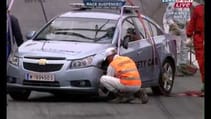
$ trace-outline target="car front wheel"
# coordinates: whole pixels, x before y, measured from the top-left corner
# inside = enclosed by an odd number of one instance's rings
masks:
[[[17,90],[19,91],[10,91],[8,92],[11,97],[15,100],[21,100],[19,101],[27,100],[30,95],[31,91],[27,90],[19,90],[21,91]]]
[[[159,95],[164,95],[169,96],[169,94],[170,94],[173,87],[174,81],[175,69],[172,61],[168,59],[166,59],[163,64],[162,67],[162,68],[159,79],[159,85],[157,86],[155,86],[151,88],[154,94]]]

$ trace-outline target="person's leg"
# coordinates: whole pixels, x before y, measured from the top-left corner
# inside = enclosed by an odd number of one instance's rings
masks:
[[[118,103],[122,101],[123,97],[120,93],[120,91],[123,87],[121,83],[120,84],[120,79],[113,77],[104,75],[105,76],[102,76],[100,80],[101,90],[103,86],[105,88],[108,90],[107,96],[109,96],[109,94],[113,96],[112,97],[114,96],[114,99],[113,99],[108,102],[114,103]]]
[[[176,76],[184,76],[184,75],[181,71],[180,65],[181,63],[181,37],[179,36],[174,37],[176,38],[176,43],[177,53],[177,57],[176,70]]]
[[[132,101],[136,99],[136,98],[140,99],[142,104],[146,104],[148,102],[149,98],[147,94],[145,89],[143,88],[140,87],[142,86],[125,86],[123,90],[121,91],[124,92],[125,92],[125,96],[124,97],[121,101],[123,102],[121,103],[127,103]]]
[[[119,91],[122,92],[128,92],[133,93],[137,92],[140,88],[140,86],[123,86],[123,88]]]
[[[179,43],[181,43],[180,46],[180,50],[177,60],[178,58],[177,66],[177,70],[176,75],[179,76],[183,76],[186,75],[182,72],[187,72],[184,70],[188,70],[186,68],[188,65],[188,55],[189,57],[188,53],[189,49],[186,45],[185,42],[187,37],[186,36],[185,31],[182,31],[180,35],[181,42]]]
[[[203,48],[198,49],[200,48],[196,48],[195,51],[195,55],[199,65],[199,68],[201,76],[202,83],[204,83],[204,52]]]
[[[120,91],[120,96],[121,94],[122,98],[120,102],[121,103],[129,103],[134,100],[136,99],[134,95],[135,93],[139,91],[140,87],[141,86],[127,86],[123,85],[123,87]]]
[[[122,89],[122,84],[120,83],[120,79],[110,76],[105,75],[101,77],[100,81],[100,85],[104,87],[110,91],[111,92],[115,92],[113,93],[120,91],[118,90]]]
[[[203,34],[195,34],[194,37],[194,42],[193,42],[194,44],[195,56],[198,63],[201,76],[202,86],[203,84],[201,91],[202,89],[202,93],[204,89],[203,90],[204,86],[204,47]]]
[[[180,37],[181,37],[180,51],[180,58],[179,56],[180,61],[179,64],[181,65],[189,63],[188,62],[188,52],[189,48],[186,46],[185,42],[187,37],[186,36],[185,32],[182,32]]]
[[[199,66],[200,73],[201,77],[202,84],[201,93],[202,93],[201,96],[204,96],[204,53],[203,49],[197,49],[196,51],[195,49],[196,58],[198,62]]]

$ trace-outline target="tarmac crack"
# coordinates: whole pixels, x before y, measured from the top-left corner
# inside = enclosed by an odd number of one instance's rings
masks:
[[[157,103],[159,108],[161,109],[165,116],[169,119],[176,119],[174,117],[170,112],[169,110],[168,112],[168,110],[162,102],[160,98],[159,96],[156,100],[156,102],[159,102]]]

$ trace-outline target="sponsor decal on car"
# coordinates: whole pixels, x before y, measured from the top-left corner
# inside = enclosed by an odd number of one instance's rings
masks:
[[[137,67],[142,68],[143,67],[147,67],[155,65],[158,65],[158,59],[156,56],[155,58],[151,58],[143,60],[141,60],[137,62],[136,63]]]

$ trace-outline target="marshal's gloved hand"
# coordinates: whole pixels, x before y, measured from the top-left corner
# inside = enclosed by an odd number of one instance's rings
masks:
[[[175,35],[180,35],[181,33],[179,32],[181,32],[177,24],[175,23],[171,24],[169,27],[169,31]]]
[[[189,37],[188,37],[185,42],[185,43],[187,47],[191,47],[193,44],[193,42],[191,38]]]

